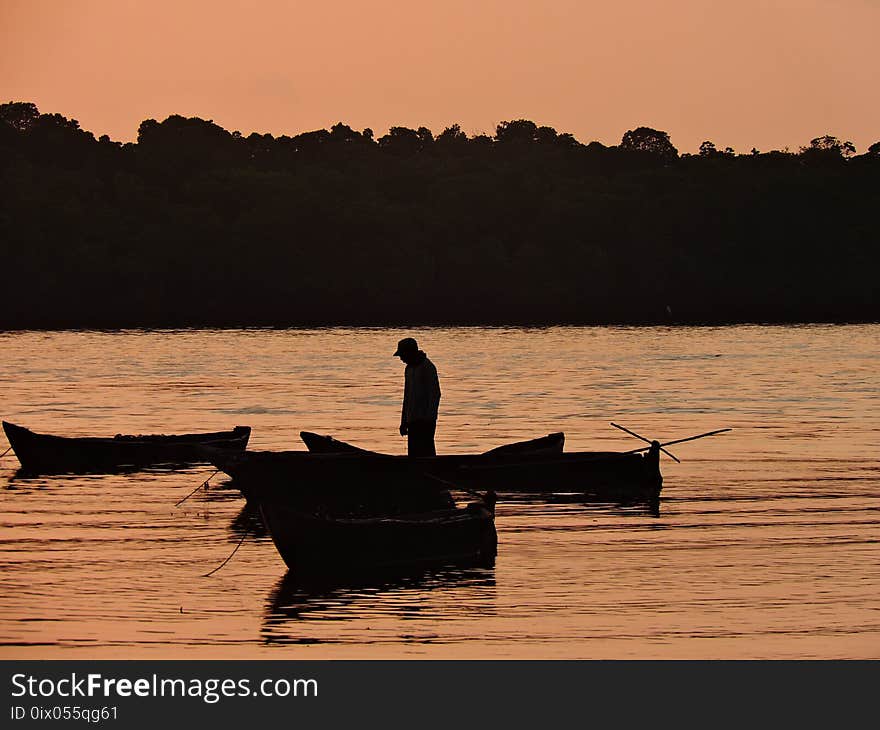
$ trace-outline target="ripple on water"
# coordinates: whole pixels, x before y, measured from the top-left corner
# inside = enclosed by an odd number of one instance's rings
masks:
[[[16,474],[12,455],[0,460],[0,650],[3,656],[284,657],[670,657],[878,658],[880,649],[880,464],[874,456],[880,433],[880,325],[828,327],[433,329],[415,332],[439,368],[444,391],[437,447],[445,453],[484,450],[502,443],[565,430],[567,450],[632,448],[636,443],[607,424],[613,420],[651,438],[673,439],[725,426],[734,432],[673,448],[682,464],[663,459],[665,482],[659,511],[643,504],[598,504],[569,493],[539,497],[502,493],[497,512],[499,551],[495,566],[372,578],[356,583],[303,584],[286,572],[262,524],[221,476],[178,506],[212,469],[28,479]],[[299,430],[324,432],[378,450],[399,454],[405,446],[396,434],[402,372],[387,350],[401,335],[397,330],[298,330],[0,333],[0,416],[38,430],[75,435],[216,430],[243,423],[253,426],[252,449],[300,449]],[[236,557],[210,579],[202,576],[223,562],[243,538]]]

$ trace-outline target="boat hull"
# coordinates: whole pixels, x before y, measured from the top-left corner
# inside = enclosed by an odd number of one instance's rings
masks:
[[[277,549],[288,568],[298,574],[354,574],[370,571],[465,563],[492,562],[498,549],[493,513],[484,504],[473,504],[468,507],[389,517],[360,518],[356,517],[332,517],[302,512],[284,501],[265,500],[259,503],[261,514]]]
[[[335,496],[354,503],[381,500],[391,506],[402,501],[404,511],[440,508],[433,500],[449,489],[492,490],[497,492],[574,493],[616,500],[649,500],[658,498],[663,483],[659,465],[659,444],[644,453],[590,452],[546,455],[452,455],[432,457],[389,456],[369,453],[312,454],[308,452],[249,452],[233,455],[214,454],[214,465],[229,474],[247,498],[256,497],[267,490],[285,492],[298,499],[317,502]]]
[[[236,453],[245,451],[250,435],[251,427],[239,426],[230,431],[176,435],[117,436],[112,438],[80,437],[67,437],[36,433],[26,428],[3,421],[2,425],[11,446],[19,460],[23,471],[30,474],[91,473],[122,471],[154,465],[182,465],[207,462],[204,447],[208,446],[218,453]]]

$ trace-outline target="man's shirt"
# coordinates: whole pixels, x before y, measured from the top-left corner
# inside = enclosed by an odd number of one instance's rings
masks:
[[[416,421],[437,421],[441,393],[437,371],[433,363],[425,356],[420,362],[407,365],[405,369],[405,377],[404,398],[402,412],[402,422],[407,424]]]

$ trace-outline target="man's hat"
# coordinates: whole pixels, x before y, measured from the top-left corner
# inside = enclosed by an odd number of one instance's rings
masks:
[[[414,338],[409,337],[402,339],[398,342],[397,349],[392,356],[396,357],[408,353],[414,353],[418,351],[418,346],[417,342]]]

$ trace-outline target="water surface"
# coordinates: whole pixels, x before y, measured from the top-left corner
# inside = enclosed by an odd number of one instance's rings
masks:
[[[337,586],[300,586],[286,570],[261,526],[221,474],[179,507],[173,506],[211,473],[209,466],[126,475],[17,478],[13,454],[0,460],[0,656],[39,658],[349,657],[520,658],[880,658],[880,325],[855,326],[666,328],[434,329],[415,332],[440,371],[443,393],[437,445],[441,452],[470,452],[559,430],[566,432],[566,449],[631,449],[639,444],[608,425],[613,420],[651,438],[669,440],[725,426],[734,432],[673,448],[682,465],[663,459],[664,482],[659,517],[644,507],[588,504],[569,494],[540,499],[503,494],[497,512],[499,554],[494,568],[458,569]],[[299,448],[299,429],[332,434],[366,447],[400,453],[405,445],[397,433],[402,382],[401,364],[391,356],[401,330],[301,330],[0,333],[0,416],[35,430],[71,435],[217,430],[242,423],[253,426],[252,449]],[[224,560],[244,536],[242,546],[231,562],[210,578],[201,577]]]

